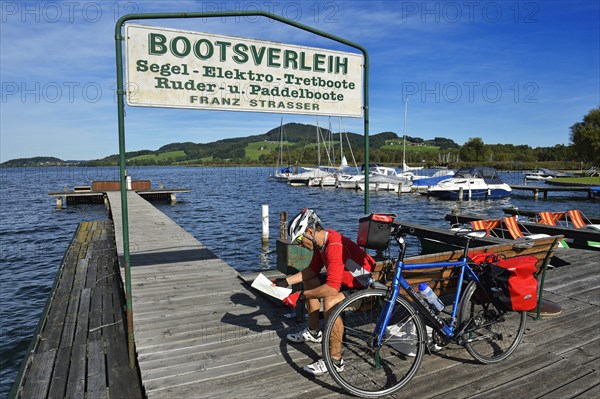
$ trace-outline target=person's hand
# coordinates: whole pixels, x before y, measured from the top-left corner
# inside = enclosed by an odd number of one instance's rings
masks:
[[[282,300],[284,304],[295,309],[298,299],[304,299],[303,292],[304,291],[298,291],[291,294],[287,297]]]
[[[286,278],[277,278],[273,280],[272,279],[273,284],[278,287],[280,287],[287,288],[289,285]]]

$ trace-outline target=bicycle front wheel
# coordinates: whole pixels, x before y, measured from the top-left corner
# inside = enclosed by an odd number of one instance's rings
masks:
[[[322,345],[324,360],[332,377],[343,389],[354,395],[369,398],[374,398],[390,394],[402,388],[415,374],[421,361],[427,337],[423,322],[412,305],[403,297],[399,296],[395,302],[389,323],[383,335],[382,344],[378,347],[373,344],[373,338],[379,316],[385,309],[386,291],[368,289],[356,293],[345,299],[336,306],[329,317],[324,331]],[[338,359],[341,355],[343,359],[343,371],[333,366],[333,359]]]
[[[486,364],[496,363],[505,359],[515,351],[523,336],[526,324],[526,312],[510,311],[509,312],[500,310],[489,301],[486,294],[481,292],[482,288],[473,281],[466,287],[460,306],[459,326],[470,321],[470,325],[465,331],[462,338],[465,347],[471,356],[480,362]]]

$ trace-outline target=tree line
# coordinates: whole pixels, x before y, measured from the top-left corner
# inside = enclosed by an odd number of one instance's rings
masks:
[[[263,134],[245,137],[225,139],[210,143],[195,143],[189,142],[168,144],[155,151],[145,150],[126,153],[128,166],[192,164],[212,165],[235,164],[271,166],[278,162],[283,165],[316,165],[319,157],[317,153],[317,136],[332,143],[332,151],[336,151],[336,158],[330,162],[335,166],[339,166],[340,156],[338,143],[342,140],[345,156],[352,167],[351,149],[358,166],[364,163],[364,140],[362,135],[351,133],[339,133],[312,125],[288,123]],[[454,168],[467,165],[483,164],[502,169],[533,169],[539,167],[555,169],[586,169],[592,166],[600,166],[600,106],[588,111],[581,121],[572,125],[569,133],[570,144],[533,148],[527,145],[499,144],[487,144],[479,137],[470,138],[462,147],[449,138],[437,137],[431,140],[406,136],[406,162],[411,166],[422,166],[426,167],[443,166]],[[403,158],[402,138],[393,132],[383,132],[369,137],[369,162],[401,166]],[[246,151],[248,144],[259,142],[279,143],[284,140],[283,159],[278,159],[280,152],[278,146],[272,145],[257,157],[249,157]],[[98,160],[77,162],[82,166],[117,166],[120,157],[116,154]],[[59,159],[38,157],[4,162],[2,166],[31,166],[32,161],[60,163]],[[323,144],[320,157],[322,166],[329,163]],[[174,157],[158,157],[163,153],[176,151],[182,153]]]

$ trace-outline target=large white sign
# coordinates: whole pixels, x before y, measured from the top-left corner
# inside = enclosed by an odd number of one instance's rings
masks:
[[[130,24],[125,27],[126,37],[127,103],[131,106],[163,107],[324,115],[362,117],[363,81],[363,55],[251,39]]]

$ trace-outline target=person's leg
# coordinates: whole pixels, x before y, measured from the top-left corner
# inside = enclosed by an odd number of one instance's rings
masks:
[[[316,298],[312,298],[310,299],[306,299],[306,304],[308,315],[308,327],[312,330],[319,330],[319,319],[320,303],[320,299]],[[314,276],[314,277],[308,280],[304,281],[304,290],[314,289],[321,285],[320,280],[318,276]]]
[[[341,318],[337,318],[335,323],[332,329],[330,340],[330,352],[333,359],[337,360],[341,359],[342,342],[342,338],[344,330],[343,322]],[[329,315],[334,306],[338,303],[342,301],[345,297],[344,293],[339,292],[338,294],[333,296],[324,298],[323,301],[324,312],[326,320],[329,319]]]

